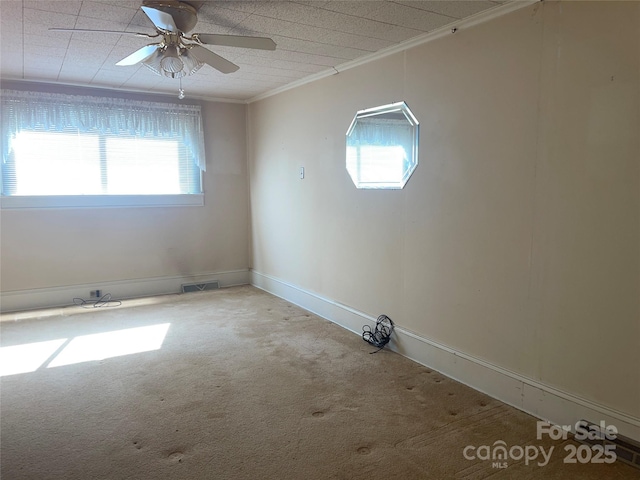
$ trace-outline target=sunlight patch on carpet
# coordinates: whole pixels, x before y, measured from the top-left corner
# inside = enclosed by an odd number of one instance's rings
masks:
[[[159,350],[161,347],[169,327],[170,323],[154,325],[80,336],[73,338],[60,354],[46,367],[49,368],[91,361],[95,361],[137,353]]]
[[[34,372],[50,358],[67,340],[63,338],[53,340],[12,346],[8,346],[0,348],[0,376],[3,376]]]

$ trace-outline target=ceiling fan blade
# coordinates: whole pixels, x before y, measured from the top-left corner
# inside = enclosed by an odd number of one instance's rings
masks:
[[[130,35],[134,35],[139,37],[152,38],[159,36],[157,33],[153,35],[145,33],[132,32],[120,31],[104,30],[86,29],[78,29],[56,28],[49,28],[49,31],[71,32],[92,33],[104,33],[115,34]]]
[[[157,28],[167,31],[174,32],[178,32],[179,30],[176,25],[172,16],[165,12],[146,6],[140,7]]]
[[[218,55],[199,45],[194,45],[189,47],[197,59],[209,65],[225,74],[231,73],[236,71],[240,68],[231,62]]]
[[[210,34],[199,33],[191,36],[193,38],[205,44],[224,46],[238,47],[255,49],[270,50],[276,50],[276,43],[270,38],[262,37],[240,36],[232,35]]]
[[[146,45],[148,46],[143,47],[132,54],[123,59],[116,63],[117,66],[127,66],[134,65],[146,59],[155,53],[159,47],[158,44]]]

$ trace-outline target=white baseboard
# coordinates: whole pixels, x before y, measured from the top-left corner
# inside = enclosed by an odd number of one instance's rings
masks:
[[[640,441],[640,419],[544,384],[423,337],[401,327],[396,326],[389,348],[408,358],[538,418],[557,425],[574,425],[580,420],[584,419],[597,424],[601,421],[616,427],[621,435]],[[250,274],[252,285],[284,299],[360,335],[364,324],[374,325],[376,318],[268,275],[251,270]]]
[[[157,277],[85,284],[5,292],[0,293],[0,311],[4,313],[25,310],[73,305],[72,299],[76,297],[88,299],[89,291],[99,289],[105,294],[110,293],[113,299],[124,299],[175,293],[181,293],[181,284],[194,283],[203,283],[217,281],[221,287],[236,285],[248,284],[250,280],[249,270],[235,270],[237,271],[213,272],[195,275]]]

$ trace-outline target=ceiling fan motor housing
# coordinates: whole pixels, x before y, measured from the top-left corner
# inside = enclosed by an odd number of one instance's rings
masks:
[[[146,0],[142,3],[147,7],[153,8],[171,15],[178,30],[182,32],[189,32],[194,28],[197,22],[197,11],[193,6],[185,2],[174,0]]]

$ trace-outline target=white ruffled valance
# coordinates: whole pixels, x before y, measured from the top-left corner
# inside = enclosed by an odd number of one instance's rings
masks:
[[[178,137],[182,139],[194,163],[202,170],[206,170],[203,132],[200,106],[157,102],[137,101],[127,99],[12,90],[1,90],[2,118],[2,148],[3,162],[6,162],[11,151],[11,144],[17,133],[23,130],[42,128],[49,131],[62,131],[68,128],[76,128],[82,132],[95,132],[117,135],[121,132],[144,137]]]
[[[405,120],[390,119],[374,117],[358,119],[356,126],[350,134],[348,140],[349,146],[400,146],[404,148],[407,153],[407,157],[411,158],[413,149],[414,137],[414,127]]]

